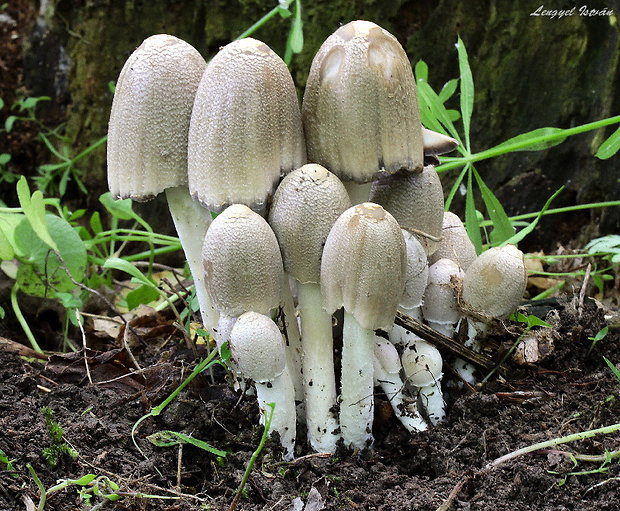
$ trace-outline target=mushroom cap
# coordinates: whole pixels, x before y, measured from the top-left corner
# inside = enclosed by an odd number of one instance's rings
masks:
[[[342,179],[363,182],[372,181],[381,171],[392,173],[404,168],[410,171],[420,171],[423,165],[422,134],[416,92],[416,84],[408,57],[395,37],[374,23],[357,20],[340,27],[324,42],[313,60],[306,87],[302,107],[302,113],[309,159],[325,166]]]
[[[191,195],[211,211],[220,211],[233,203],[242,203],[262,214],[266,204],[281,176],[302,165],[306,159],[301,117],[295,86],[285,63],[264,43],[251,38],[245,38],[226,45],[209,63],[197,91],[191,118],[188,152],[189,184]]]
[[[329,314],[343,306],[347,312],[353,315],[362,328],[369,329],[387,328],[392,325],[398,304],[403,291],[407,264],[405,243],[400,229],[395,219],[379,205],[371,203],[362,203],[348,209],[337,219],[326,240],[322,258],[320,283],[323,296],[324,307]]]
[[[110,191],[114,197],[149,200],[167,188],[187,184],[187,155],[188,133],[192,108],[196,91],[206,65],[200,53],[188,43],[171,35],[159,34],[147,38],[130,56],[122,68],[116,87],[109,121],[107,151],[108,180]]]
[[[411,232],[416,236],[426,251],[428,257],[436,251],[438,243],[416,233],[417,230],[437,238],[441,236],[444,202],[443,191],[439,177],[433,166],[428,165],[419,173],[400,172],[390,176],[385,176],[373,182],[370,195],[370,201],[380,204],[395,217],[402,228]]]
[[[424,293],[428,282],[429,268],[427,258],[424,249],[418,240],[408,231],[402,230],[405,241],[407,253],[407,267],[404,291],[399,303],[400,308],[409,309],[421,306],[423,302]]]
[[[465,271],[475,259],[476,255],[475,247],[471,241],[463,224],[459,217],[453,213],[449,212],[444,212],[442,230],[442,239],[438,246],[436,252],[429,257],[429,262],[432,264],[440,259],[445,258],[450,259],[457,263]]]
[[[418,340],[406,346],[401,358],[402,365],[407,381],[417,387],[425,387],[437,383],[443,376],[442,371],[443,361],[441,355],[435,346],[423,340]]]
[[[515,310],[523,297],[527,282],[527,274],[524,262],[523,253],[513,245],[507,245],[500,247],[494,247],[479,255],[472,263],[464,274],[463,285],[463,301],[467,307],[491,317],[499,319],[507,316]]]
[[[422,306],[422,310],[424,317],[427,321],[443,324],[454,324],[460,319],[461,314],[458,308],[454,285],[451,279],[456,278],[462,280],[464,274],[458,264],[449,259],[441,259],[430,266],[428,284],[424,296],[424,303]]]
[[[223,314],[230,316],[238,316],[247,311],[266,313],[279,305],[283,268],[280,252],[275,235],[264,219],[244,205],[236,204],[229,207],[214,219],[207,231],[203,246],[203,266],[205,273],[205,284],[214,308]]]
[[[321,256],[326,239],[335,221],[351,204],[347,191],[341,181],[333,174],[319,164],[307,164],[287,175],[280,184],[275,193],[269,215],[269,222],[275,233],[281,249],[285,270],[301,283],[318,283],[320,279]]]
[[[271,381],[283,373],[286,363],[286,353],[284,340],[278,326],[267,316],[251,311],[243,314],[239,317],[231,331],[229,342],[232,356],[237,365],[239,372],[245,377],[260,383]]]
[[[402,367],[400,357],[396,348],[391,342],[379,336],[375,336],[375,347],[374,354],[384,370],[389,374],[398,374]]]
[[[453,138],[431,130],[422,127],[422,135],[424,151],[424,156],[434,156],[444,154],[452,151],[459,145],[457,140]]]

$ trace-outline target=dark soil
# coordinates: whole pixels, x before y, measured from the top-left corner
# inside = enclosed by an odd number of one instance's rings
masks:
[[[300,439],[294,462],[282,462],[275,442],[270,441],[256,462],[237,510],[436,510],[452,493],[451,510],[617,510],[620,487],[620,465],[616,458],[599,470],[603,462],[580,461],[576,467],[563,452],[594,455],[620,450],[620,435],[603,435],[514,459],[488,471],[480,470],[489,462],[516,449],[553,438],[617,423],[620,416],[620,385],[601,357],[617,361],[620,337],[612,332],[587,355],[592,336],[604,325],[603,311],[592,301],[586,300],[580,314],[570,302],[559,306],[553,346],[543,362],[525,367],[509,361],[506,373],[472,391],[445,389],[449,412],[445,423],[411,437],[392,415],[382,395],[377,396],[374,449],[360,453],[340,452],[330,458],[312,454]],[[126,352],[112,345],[101,352],[88,351],[90,375],[95,384],[89,384],[82,355],[54,355],[46,362],[23,359],[0,348],[0,447],[11,461],[14,471],[0,463],[0,510],[28,510],[27,502],[39,503],[39,490],[25,466],[30,463],[47,489],[64,479],[76,479],[88,474],[105,476],[119,485],[122,499],[103,504],[104,509],[181,511],[201,509],[228,510],[244,471],[261,438],[257,407],[252,397],[232,392],[219,365],[212,378],[201,375],[158,416],[145,420],[135,435],[145,457],[133,445],[130,432],[136,420],[166,397],[188,375],[196,356],[169,337],[170,330],[161,320],[149,332],[132,350],[144,372],[128,377]],[[74,459],[62,453],[54,469],[45,462],[42,452],[52,444],[41,408],[50,407],[64,432],[64,441],[80,454]],[[194,446],[154,447],[145,437],[161,430],[174,430],[203,440],[229,453],[223,460]],[[49,495],[46,508],[60,511],[95,508],[105,500],[94,495],[87,507],[74,486]],[[514,342],[515,332],[493,337],[493,346]],[[297,438],[306,437],[301,426]],[[566,474],[593,471],[583,475]],[[138,495],[156,495],[167,499]]]

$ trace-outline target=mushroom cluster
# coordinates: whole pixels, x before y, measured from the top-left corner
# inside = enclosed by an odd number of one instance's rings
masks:
[[[315,451],[334,452],[341,440],[346,447],[361,449],[371,446],[375,387],[381,388],[407,431],[422,431],[445,416],[441,387],[443,361],[437,349],[393,322],[398,309],[451,337],[458,322],[470,312],[468,346],[478,350],[485,327],[480,318],[503,318],[515,308],[524,291],[525,275],[522,252],[511,246],[493,249],[477,256],[458,217],[444,212],[443,191],[433,164],[436,155],[453,150],[457,141],[421,127],[414,76],[407,55],[394,36],[370,21],[353,21],[341,27],[325,41],[313,60],[301,109],[290,73],[282,60],[265,44],[249,37],[227,45],[207,64],[192,46],[170,35],[151,36],[128,58],[117,84],[109,125],[108,170],[110,189],[115,196],[146,200],[165,190],[194,281],[204,324],[220,348],[228,342],[235,372],[255,383],[262,420],[273,407],[272,430],[278,433],[287,460],[294,456],[296,424],[306,424],[308,442]],[[474,376],[464,362],[456,361],[457,369],[469,382]],[[340,383],[336,379],[335,346],[340,347]]]

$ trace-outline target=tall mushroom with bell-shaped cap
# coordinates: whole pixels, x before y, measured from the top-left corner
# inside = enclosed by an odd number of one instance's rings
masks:
[[[444,203],[443,190],[438,175],[433,166],[428,165],[419,173],[400,172],[396,174],[383,177],[373,183],[370,195],[370,200],[381,205],[394,216],[402,228],[412,233],[423,246],[427,256],[433,255],[441,238]]]
[[[232,357],[242,375],[255,382],[256,394],[261,414],[261,423],[265,423],[265,415],[269,413],[267,406],[272,403],[275,405],[272,416],[270,434],[272,430],[279,433],[281,444],[285,450],[284,458],[288,460],[293,458],[296,433],[296,413],[293,381],[288,367],[284,340],[276,324],[267,316],[251,311],[241,315],[230,332],[230,346]]]
[[[415,80],[408,57],[400,44],[393,35],[372,22],[356,20],[341,27],[328,37],[314,57],[307,82],[302,105],[302,113],[309,160],[322,164],[344,181],[351,195],[353,203],[368,201],[368,187],[357,187],[354,183],[369,183],[382,172],[393,173],[401,169],[420,171],[423,165],[422,128],[420,123]]]
[[[209,63],[197,91],[191,118],[188,153],[190,192],[199,202],[212,211],[219,212],[232,203],[243,203],[264,216],[267,201],[282,176],[305,163],[306,157],[300,111],[294,83],[285,63],[263,42],[250,38],[245,38],[226,45]]]
[[[275,235],[265,219],[244,205],[236,204],[230,206],[214,219],[205,236],[203,246],[203,263],[206,287],[214,307],[220,312],[220,318],[215,338],[219,348],[226,341],[237,317],[245,312],[250,311],[267,314],[273,309],[279,306],[281,299],[281,284],[283,280],[283,264],[278,244]]]
[[[406,271],[406,249],[402,233],[395,219],[378,204],[364,203],[348,209],[337,219],[326,240],[321,263],[321,287],[325,309],[331,313],[344,306],[340,422],[345,445],[355,448],[369,447],[372,443],[373,389],[374,330],[380,328],[388,329],[393,323],[398,303],[403,291]]]
[[[211,306],[204,287],[201,265],[201,244],[211,220],[211,214],[190,198],[187,187],[187,153],[189,125],[195,95],[206,65],[200,53],[188,43],[171,35],[159,34],[147,38],[130,56],[122,69],[116,86],[109,123],[107,151],[108,181],[112,195],[119,198],[130,198],[137,201],[146,201],[165,191],[173,220],[195,282],[195,288],[205,326],[211,333],[218,317]]]
[[[297,292],[300,313],[303,354],[302,361],[308,438],[313,449],[325,452],[334,452],[336,448],[338,423],[332,411],[336,403],[336,392],[333,356],[332,317],[322,309],[320,285],[321,257],[325,242],[332,227],[340,215],[350,207],[350,201],[345,188],[336,176],[318,164],[307,164],[287,175],[280,184],[275,193],[269,215],[269,222],[275,233],[282,253],[285,270],[298,281]]]

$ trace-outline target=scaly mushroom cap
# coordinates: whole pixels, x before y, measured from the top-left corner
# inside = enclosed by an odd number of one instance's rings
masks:
[[[196,91],[206,65],[200,53],[189,44],[171,35],[159,34],[147,38],[130,56],[122,69],[116,86],[109,123],[107,150],[108,182],[113,197],[130,198],[140,201],[149,200],[167,188],[187,184],[187,148],[190,117]]]
[[[443,192],[438,175],[433,166],[425,166],[421,173],[400,172],[390,176],[383,177],[373,183],[370,195],[370,201],[381,205],[394,216],[402,228],[411,232],[419,240],[429,257],[436,251],[438,243],[427,237],[419,234],[419,232],[426,233],[438,239],[441,235],[444,203]]]
[[[452,324],[457,323],[461,315],[458,308],[455,290],[455,283],[452,282],[453,279],[463,280],[463,272],[457,263],[449,259],[441,259],[430,266],[428,284],[424,296],[424,303],[422,306],[422,310],[424,317],[427,321],[443,324]]]
[[[428,282],[429,268],[426,255],[424,249],[417,239],[408,231],[402,230],[406,245],[407,255],[407,267],[404,292],[399,303],[400,308],[411,309],[422,305],[425,290]]]
[[[408,382],[417,387],[425,387],[437,383],[443,376],[442,370],[443,362],[441,355],[435,346],[423,340],[418,340],[408,345],[403,352],[401,360],[404,373]]]
[[[268,316],[251,311],[240,315],[230,333],[230,347],[232,356],[241,374],[245,377],[260,383],[272,381],[284,371],[286,363],[286,353],[284,341],[280,331],[276,324]]]
[[[351,204],[345,187],[336,176],[318,164],[308,164],[288,174],[277,188],[269,214],[269,222],[277,237],[282,253],[285,270],[301,283],[318,283],[320,278],[321,257],[324,245],[330,230],[337,219]]]
[[[442,231],[442,239],[435,253],[428,258],[431,265],[440,259],[445,258],[450,259],[455,262],[465,271],[476,258],[476,252],[473,244],[470,239],[462,222],[458,216],[450,212],[444,212]]]
[[[368,329],[389,328],[393,323],[398,303],[403,291],[407,264],[405,243],[400,229],[395,219],[379,205],[371,203],[362,203],[347,210],[337,219],[328,236],[324,248],[321,269],[321,287],[323,294],[324,308],[331,313],[343,306],[349,313],[353,315],[362,328]]]
[[[265,44],[250,37],[228,44],[211,60],[202,78],[197,92],[191,119],[188,154],[190,193],[211,211],[220,211],[232,203],[242,203],[262,214],[267,200],[271,195],[281,176],[304,164],[306,160],[300,110],[293,81],[285,63]]]
[[[205,273],[205,283],[215,309],[228,316],[235,317],[247,311],[266,313],[279,305],[283,268],[280,252],[275,235],[265,220],[259,215],[243,205],[236,204],[229,207],[214,219],[207,232],[203,246],[203,265]]]
[[[505,317],[515,310],[523,297],[527,282],[527,274],[524,262],[523,253],[513,245],[491,248],[477,257],[465,272],[463,283],[463,300],[466,306],[476,311],[498,319]]]
[[[338,29],[323,44],[313,60],[303,99],[302,112],[309,159],[325,166],[342,179],[363,182],[371,182],[382,170],[393,173],[401,169],[418,172],[422,169],[423,161],[422,134],[416,92],[416,84],[408,57],[400,44],[393,35],[375,24],[367,21],[353,21]]]

